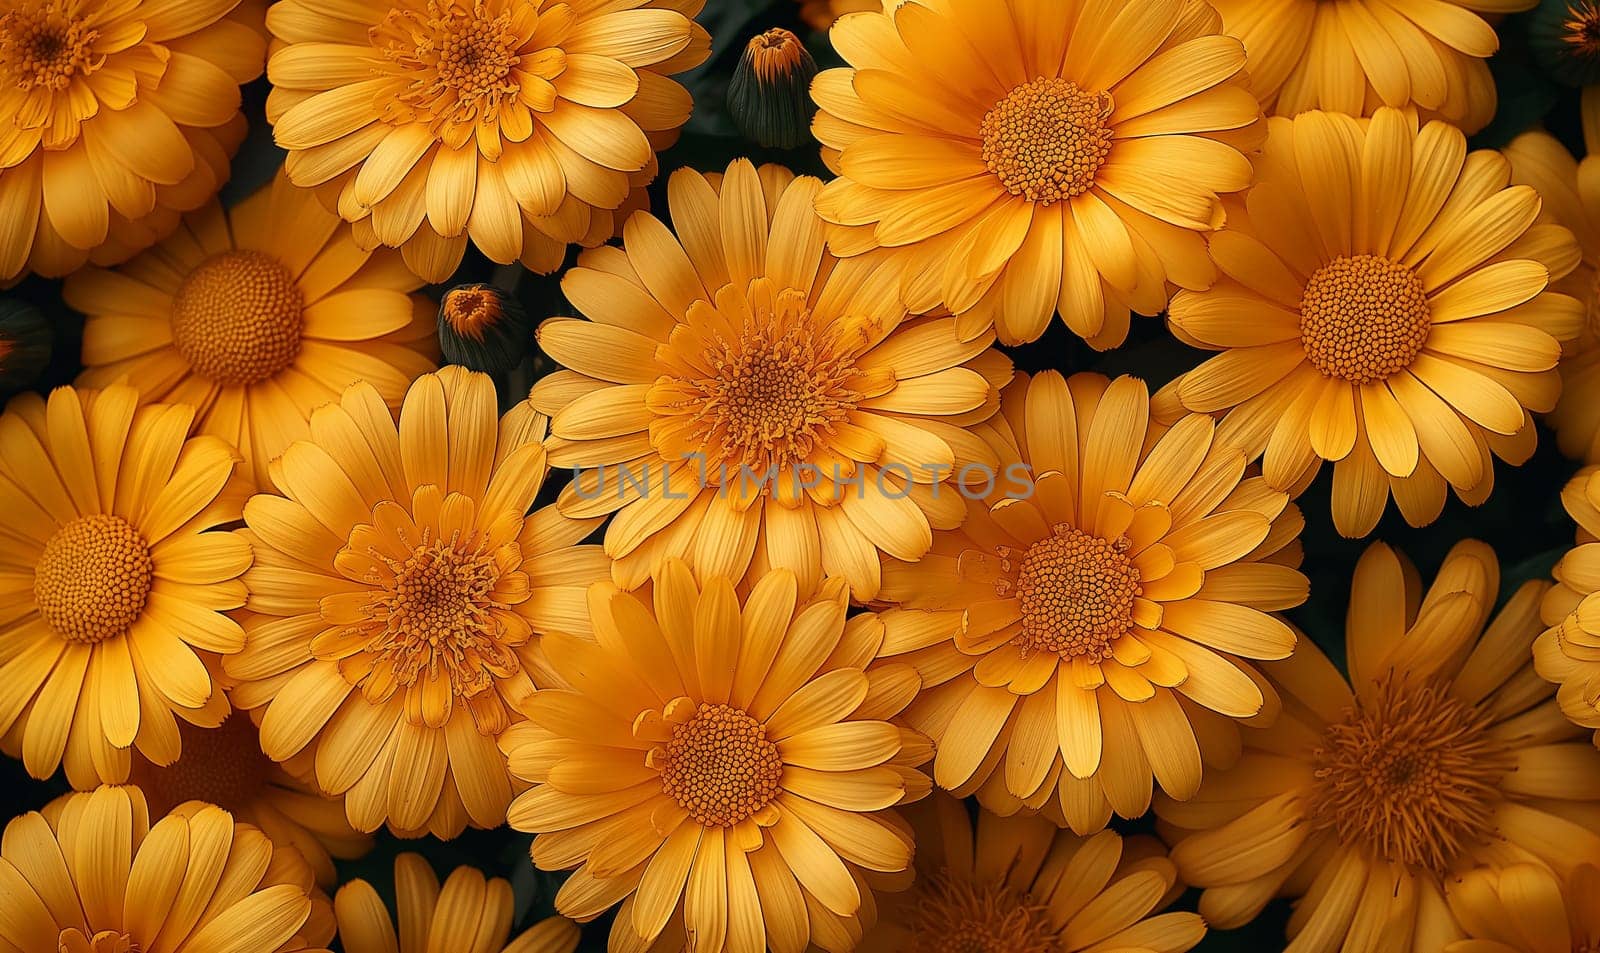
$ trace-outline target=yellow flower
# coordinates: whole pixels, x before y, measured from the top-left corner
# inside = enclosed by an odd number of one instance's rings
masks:
[[[1600,158],[1577,162],[1560,142],[1543,130],[1520,135],[1503,150],[1511,165],[1512,182],[1533,186],[1541,194],[1545,222],[1534,227],[1550,231],[1554,222],[1572,231],[1577,244],[1552,272],[1566,275],[1551,286],[1581,301],[1586,311],[1580,336],[1566,344],[1559,368],[1562,384],[1560,401],[1548,416],[1562,453],[1588,463],[1600,462],[1600,303],[1597,299],[1597,285],[1600,281],[1600,180],[1595,177],[1600,168]],[[1591,152],[1600,153],[1600,140],[1586,122],[1586,142],[1596,142]]]
[[[962,529],[938,533],[931,553],[918,563],[887,562],[882,592],[885,656],[914,664],[926,686],[906,718],[935,739],[935,782],[1005,814],[1040,808],[1084,835],[1104,827],[1112,811],[1135,818],[1149,809],[1153,778],[1175,797],[1189,797],[1201,782],[1203,760],[1219,761],[1236,732],[1229,719],[1250,719],[1277,704],[1248,659],[1280,659],[1295,648],[1295,632],[1269,612],[1304,602],[1308,582],[1298,570],[1301,516],[1284,494],[1245,474],[1244,454],[1219,442],[1211,419],[1193,414],[1166,430],[1150,425],[1146,387],[1138,379],[1044,373],[1010,387],[998,418],[980,428],[1011,472],[1017,463],[1034,476],[1024,487],[996,487],[987,499],[970,501]]]
[[[850,13],[866,11],[879,11],[882,7],[882,0],[796,0],[802,4],[800,14],[815,30],[826,30],[840,17]]]
[[[1296,899],[1288,930],[1292,950],[1326,951],[1384,948],[1435,950],[1463,934],[1443,895],[1448,884],[1474,867],[1534,863],[1567,877],[1578,863],[1600,857],[1600,838],[1593,821],[1600,804],[1600,756],[1561,715],[1552,689],[1540,686],[1529,658],[1545,583],[1524,583],[1490,622],[1500,582],[1496,556],[1485,544],[1467,540],[1452,549],[1426,593],[1415,568],[1382,543],[1368,548],[1355,569],[1346,629],[1347,680],[1309,639],[1288,660],[1263,666],[1283,694],[1283,713],[1271,728],[1246,731],[1236,765],[1209,773],[1198,794],[1187,803],[1160,797],[1155,806],[1167,832],[1178,838],[1171,855],[1184,882],[1203,889],[1198,910],[1214,928],[1234,928],[1250,920],[1275,896]]]
[[[1514,864],[1503,869],[1481,868],[1448,886],[1447,895],[1453,913],[1470,938],[1447,943],[1442,953],[1564,953],[1600,949],[1600,871],[1591,863],[1580,864],[1568,877],[1565,884],[1545,868],[1531,864]]]
[[[122,261],[173,231],[181,214],[209,201],[229,176],[229,160],[245,135],[239,86],[261,75],[265,49],[262,0],[11,0],[0,8],[0,169],[0,282],[10,283],[27,269],[51,276],[66,275],[90,259],[101,265]]]
[[[1261,140],[1260,105],[1244,88],[1245,48],[1220,32],[1221,20],[1202,0],[1141,0],[1135,3],[1067,3],[1060,0],[927,0],[899,4],[893,12],[844,17],[833,26],[832,42],[850,66],[821,73],[812,89],[821,110],[813,124],[829,166],[840,175],[819,196],[818,210],[831,224],[829,247],[841,258],[884,246],[906,271],[910,310],[921,314],[941,303],[957,316],[963,339],[994,327],[1005,345],[1035,340],[1046,330],[1053,313],[1098,350],[1125,340],[1131,310],[1153,315],[1165,309],[1171,285],[1198,290],[1216,278],[1201,235],[1222,225],[1221,194],[1240,191],[1252,181],[1246,155]]]
[[[283,0],[272,7],[266,21],[276,41],[267,69],[273,86],[266,108],[278,144],[289,151],[286,169],[297,186],[316,187],[353,227],[358,244],[400,246],[409,267],[431,281],[442,281],[457,268],[469,239],[491,259],[549,273],[561,265],[569,242],[594,246],[607,240],[656,171],[655,151],[673,143],[693,104],[685,88],[667,77],[696,66],[709,54],[709,36],[692,19],[705,0],[629,0],[623,3],[570,3],[553,0],[356,0],[331,6],[314,0]]]
[[[1545,596],[1540,612],[1547,629],[1534,644],[1534,661],[1540,675],[1559,686],[1557,696],[1563,712],[1574,724],[1594,730],[1595,745],[1600,747],[1600,696],[1591,687],[1600,674],[1600,599],[1594,596],[1600,589],[1600,466],[1584,467],[1564,488],[1561,495],[1565,509],[1577,524],[1576,544],[1554,567],[1555,584]]]
[[[107,787],[58,799],[43,810],[18,816],[7,824],[0,854],[0,908],[5,920],[4,940],[11,949],[37,953],[131,953],[178,950],[241,953],[324,953],[335,929],[327,898],[316,889],[311,870],[294,850],[273,845],[261,832],[214,806],[195,804],[153,819],[138,788]]]
[[[1502,155],[1485,151],[1468,154],[1462,132],[1439,121],[1421,127],[1399,110],[1381,109],[1369,122],[1321,111],[1273,121],[1257,184],[1209,246],[1226,278],[1205,292],[1175,295],[1169,314],[1172,331],[1195,346],[1222,352],[1164,389],[1156,402],[1163,420],[1188,411],[1225,413],[1218,437],[1260,455],[1269,484],[1296,492],[1310,482],[1324,460],[1334,461],[1332,516],[1340,533],[1358,538],[1373,530],[1391,494],[1409,523],[1424,526],[1439,515],[1449,488],[1469,504],[1481,503],[1493,489],[1493,455],[1517,465],[1531,456],[1538,438],[1528,411],[1550,411],[1561,388],[1556,366],[1563,343],[1577,338],[1584,316],[1581,302],[1545,289],[1573,263],[1573,238],[1563,229],[1535,225],[1541,201],[1534,188],[1508,185],[1510,167]]]
[[[1207,929],[1195,913],[1155,914],[1179,893],[1174,866],[1159,843],[1147,837],[1125,839],[1109,829],[1086,838],[1060,830],[1043,817],[1026,815],[1004,817],[980,809],[975,825],[961,800],[941,794],[907,811],[917,839],[916,882],[909,891],[883,896],[879,904],[879,924],[865,935],[858,953],[1077,953],[1084,950],[1183,953],[1199,943]]]
[[[391,251],[367,252],[357,248],[338,218],[281,177],[226,213],[215,203],[189,216],[174,236],[115,271],[87,270],[72,275],[62,292],[68,304],[86,314],[80,387],[129,382],[145,397],[197,407],[197,430],[220,437],[241,451],[258,486],[269,487],[268,464],[294,441],[308,436],[311,410],[336,399],[346,386],[360,379],[373,384],[389,407],[397,409],[411,380],[435,367],[434,305],[415,292],[422,284]]]
[[[256,564],[244,578],[249,590],[244,651],[225,660],[235,705],[259,713],[261,747],[274,761],[309,758],[320,790],[343,799],[348,820],[360,832],[386,824],[399,835],[453,837],[468,824],[488,829],[502,824],[513,787],[494,737],[523,715],[539,661],[537,635],[555,629],[584,632],[584,586],[607,575],[607,563],[598,546],[575,546],[598,522],[566,519],[551,507],[528,513],[547,472],[543,442],[545,421],[524,402],[497,421],[495,389],[489,377],[449,366],[412,384],[396,425],[375,388],[360,383],[312,416],[312,439],[292,444],[272,467],[278,494],[257,494],[245,505],[243,534],[256,548]]]
[[[218,653],[237,652],[244,642],[240,626],[223,613],[244,604],[245,588],[239,577],[251,565],[251,547],[232,533],[205,531],[239,519],[248,481],[235,475],[236,453],[215,436],[188,437],[194,410],[179,405],[139,405],[132,388],[83,391],[57,388],[46,401],[31,393],[14,399],[0,418],[0,641],[6,646],[0,665],[0,747],[22,757],[29,774],[45,779],[65,761],[68,779],[77,788],[127,780],[131,746],[159,764],[177,760],[181,747],[175,716],[203,728],[219,725],[231,708],[212,670]]]
[[[547,634],[543,643],[558,686],[536,692],[527,707],[528,721],[512,726],[500,740],[514,774],[534,785],[511,805],[510,826],[533,833],[532,860],[544,869],[577,868],[555,898],[558,911],[585,922],[621,903],[611,932],[613,950],[681,949],[687,934],[702,953],[803,953],[809,940],[830,953],[847,953],[860,938],[874,877],[902,872],[911,865],[912,837],[892,807],[928,793],[927,777],[914,768],[930,754],[922,736],[889,722],[916,692],[917,678],[907,665],[868,666],[879,652],[884,628],[870,613],[846,620],[847,592],[842,580],[831,580],[808,601],[789,571],[776,570],[759,578],[742,604],[730,579],[715,576],[698,586],[685,562],[668,561],[646,600],[603,582],[588,591],[594,638]]]
[[[294,848],[314,871],[318,884],[330,888],[337,882],[333,858],[354,859],[371,850],[372,839],[352,830],[339,803],[323,797],[307,779],[309,772],[291,773],[286,767],[304,768],[310,765],[279,766],[261,752],[257,730],[246,713],[235,712],[216,728],[202,729],[183,724],[179,728],[184,753],[173,765],[161,767],[139,756],[134,759],[128,783],[140,789],[154,814],[167,813],[192,800],[217,805],[230,812],[238,821],[259,828],[276,846]]]
[[[591,320],[552,318],[538,329],[540,348],[567,368],[539,380],[529,400],[552,419],[552,465],[585,468],[559,501],[569,516],[596,516],[618,511],[604,542],[619,586],[636,588],[669,557],[687,557],[702,579],[719,574],[738,579],[774,566],[794,571],[808,595],[824,574],[845,577],[857,599],[871,598],[880,584],[880,552],[913,561],[928,550],[933,526],[951,527],[962,509],[956,479],[993,470],[992,454],[964,428],[993,414],[1012,367],[986,332],[963,344],[951,318],[907,319],[892,273],[871,256],[841,263],[826,253],[813,201],[822,186],[818,180],[737,159],[721,177],[680,169],[668,188],[678,237],[648,213],[633,217],[624,230],[624,247],[587,252],[562,281],[568,299]]]
[[[557,916],[547,917],[508,943],[513,920],[513,887],[504,878],[487,879],[476,869],[458,866],[441,886],[427,860],[416,854],[398,854],[393,865],[399,931],[378,893],[364,880],[356,879],[342,886],[334,900],[340,939],[346,953],[521,953],[573,953],[581,936],[573,921]]]
[[[1250,86],[1272,115],[1292,116],[1317,108],[1357,116],[1371,115],[1378,106],[1417,106],[1427,118],[1441,118],[1474,133],[1486,125],[1496,111],[1496,88],[1485,61],[1500,45],[1494,28],[1479,15],[1527,10],[1539,0],[1344,0],[1332,5],[1310,0],[1211,0],[1229,33],[1242,40],[1249,54]]]

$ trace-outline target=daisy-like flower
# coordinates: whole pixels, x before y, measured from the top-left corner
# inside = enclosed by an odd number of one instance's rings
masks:
[[[103,265],[122,261],[174,230],[180,215],[209,201],[229,176],[229,161],[245,134],[239,86],[261,74],[266,47],[261,0],[11,0],[0,7],[0,282],[8,283],[26,271],[61,277],[91,260]]]
[[[1573,237],[1562,228],[1536,225],[1541,197],[1530,186],[1509,186],[1510,164],[1494,151],[1468,152],[1461,131],[1440,121],[1422,127],[1400,110],[1380,109],[1370,121],[1321,111],[1272,122],[1256,185],[1227,228],[1210,238],[1211,251],[1226,277],[1208,291],[1175,295],[1168,319],[1174,332],[1193,345],[1222,352],[1167,386],[1157,400],[1163,419],[1188,411],[1224,413],[1221,438],[1261,455],[1269,484],[1294,491],[1310,482],[1324,460],[1334,461],[1333,518],[1340,533],[1358,538],[1373,530],[1391,494],[1408,523],[1421,526],[1438,517],[1450,489],[1470,505],[1483,502],[1493,487],[1493,456],[1518,465],[1532,455],[1537,438],[1529,411],[1549,411],[1561,390],[1556,366],[1564,342],[1576,340],[1583,322],[1583,303],[1546,289],[1574,263]]]
[[[257,827],[278,846],[294,848],[314,871],[318,884],[331,889],[337,881],[333,858],[356,859],[372,847],[372,840],[351,828],[339,803],[322,796],[309,781],[295,775],[265,756],[260,747],[257,730],[246,713],[233,713],[217,728],[203,729],[180,723],[183,753],[177,762],[163,768],[139,756],[134,759],[128,783],[140,788],[153,814],[164,814],[188,802],[199,801],[223,807],[239,821]]]
[[[62,290],[67,304],[86,314],[79,386],[131,383],[146,398],[197,407],[197,430],[218,436],[241,451],[259,488],[269,486],[268,464],[295,440],[308,436],[312,409],[336,400],[345,387],[361,379],[374,385],[389,406],[397,409],[411,380],[435,367],[434,305],[415,292],[422,284],[391,251],[368,252],[357,247],[339,218],[281,176],[227,213],[214,202],[190,216],[173,236],[114,271],[90,269],[74,274]]]
[[[885,246],[907,274],[910,310],[923,314],[941,303],[957,316],[963,339],[994,328],[1005,345],[1035,340],[1047,329],[1052,313],[1098,350],[1115,347],[1127,336],[1130,310],[1153,315],[1165,308],[1171,286],[1207,288],[1216,276],[1202,236],[1224,222],[1219,196],[1248,187],[1252,168],[1244,154],[1261,140],[1260,106],[1245,88],[1245,50],[1237,40],[1220,34],[1221,20],[1203,0],[1160,0],[1132,3],[1064,3],[1059,0],[921,0],[885,12],[840,18],[831,39],[850,67],[825,71],[812,88],[821,110],[813,125],[828,164],[839,176],[820,195],[817,209],[831,224],[830,249],[842,258]]]
[[[469,866],[456,868],[441,886],[433,870],[419,854],[398,854],[394,864],[394,884],[399,928],[373,886],[358,878],[341,887],[334,901],[340,939],[346,953],[509,953],[573,953],[581,937],[576,923],[561,916],[547,917],[508,943],[513,920],[513,887],[503,878],[488,878]]]
[[[1575,160],[1563,145],[1547,132],[1535,131],[1520,135],[1502,150],[1511,164],[1512,182],[1532,186],[1541,194],[1543,224],[1534,227],[1550,231],[1552,222],[1572,231],[1577,243],[1552,271],[1565,276],[1551,286],[1583,303],[1585,311],[1581,334],[1574,340],[1564,342],[1564,353],[1558,367],[1562,383],[1560,400],[1547,419],[1554,429],[1559,447],[1564,454],[1589,463],[1600,462],[1600,302],[1597,298],[1597,284],[1600,280],[1600,178],[1600,158]],[[1591,153],[1600,152],[1600,136],[1585,122],[1585,144],[1596,144]]]
[[[589,589],[594,638],[550,634],[543,641],[557,687],[537,691],[527,705],[528,721],[512,726],[500,740],[515,775],[533,783],[507,813],[512,827],[537,834],[530,853],[544,869],[576,868],[555,898],[558,911],[585,922],[620,904],[611,933],[612,951],[682,950],[686,935],[701,953],[802,953],[810,942],[830,953],[846,953],[856,946],[873,907],[871,879],[905,872],[911,863],[912,838],[893,807],[928,794],[929,782],[916,768],[930,753],[923,737],[889,722],[916,693],[917,677],[906,665],[870,665],[879,653],[884,628],[870,613],[846,620],[847,590],[842,580],[829,580],[815,597],[806,600],[793,573],[779,569],[760,577],[742,603],[730,578],[711,577],[700,587],[686,563],[673,559],[654,581],[649,601],[604,582]]]
[[[585,469],[559,501],[569,516],[617,514],[604,539],[618,585],[634,589],[671,557],[686,557],[700,575],[741,579],[775,566],[793,571],[808,595],[824,573],[846,577],[857,600],[871,598],[881,582],[880,553],[914,561],[929,548],[932,529],[953,527],[963,509],[956,480],[994,471],[992,455],[964,427],[993,415],[1012,368],[986,332],[963,344],[951,318],[907,319],[893,272],[871,257],[838,262],[824,249],[823,224],[812,209],[821,182],[737,159],[721,177],[680,169],[669,189],[675,235],[648,213],[635,216],[624,229],[624,247],[589,251],[562,281],[568,299],[591,320],[552,318],[538,328],[540,348],[566,368],[539,380],[529,399],[552,418],[551,464]]]
[[[1202,762],[1224,756],[1231,719],[1250,719],[1276,703],[1249,660],[1285,658],[1295,647],[1296,634],[1270,611],[1296,606],[1307,597],[1307,579],[1298,571],[1300,512],[1259,477],[1246,478],[1244,453],[1219,443],[1211,418],[1193,414],[1166,430],[1150,425],[1147,390],[1137,379],[1044,373],[1011,385],[999,416],[981,428],[1011,473],[1017,463],[1034,476],[1025,492],[996,487],[988,499],[970,501],[962,528],[938,533],[931,552],[917,563],[887,562],[883,590],[884,656],[911,663],[925,686],[907,720],[935,740],[935,782],[1003,813],[1042,808],[1085,835],[1103,828],[1112,812],[1135,818],[1149,809],[1153,779],[1176,798],[1189,797],[1201,783]]]
[[[570,3],[557,0],[363,0],[330,6],[317,0],[287,0],[273,5],[266,21],[276,40],[267,69],[273,88],[266,105],[276,141],[289,152],[286,169],[297,186],[316,187],[353,227],[358,244],[400,246],[409,267],[432,282],[443,281],[457,268],[469,240],[489,258],[546,274],[561,266],[569,242],[592,246],[608,240],[656,171],[655,151],[673,143],[693,104],[685,88],[667,77],[700,64],[709,53],[709,36],[693,20],[704,0],[623,0],[617,3]]]
[[[385,824],[399,836],[454,837],[468,824],[487,829],[503,823],[513,786],[494,738],[523,714],[540,660],[535,636],[550,630],[585,633],[584,588],[607,575],[607,561],[598,546],[576,546],[599,522],[569,519],[551,507],[529,512],[547,472],[543,418],[524,402],[497,419],[495,388],[488,376],[449,366],[412,384],[396,424],[374,386],[360,383],[312,414],[310,439],[293,443],[271,467],[277,494],[259,493],[245,505],[242,538],[253,544],[257,561],[243,579],[249,589],[243,651],[224,660],[234,704],[257,713],[262,750],[275,761],[306,759],[320,791],[341,799],[354,828],[367,833]]]
[[[1514,864],[1503,869],[1481,868],[1447,886],[1449,907],[1470,938],[1447,943],[1443,953],[1578,953],[1600,949],[1600,871],[1591,863],[1579,865],[1564,883],[1549,870],[1534,864]]]
[[[1372,115],[1375,108],[1416,106],[1428,118],[1440,118],[1474,133],[1486,125],[1496,111],[1496,89],[1485,61],[1500,45],[1494,28],[1479,14],[1501,14],[1532,8],[1539,0],[1345,0],[1333,5],[1310,0],[1212,0],[1228,32],[1242,40],[1249,54],[1250,85],[1271,114],[1287,116],[1320,109],[1356,116]]]
[[[248,480],[235,476],[236,452],[214,436],[189,437],[194,411],[182,405],[139,405],[136,391],[120,386],[97,392],[58,388],[45,400],[31,393],[16,397],[0,417],[0,594],[0,747],[22,759],[33,777],[47,778],[63,763],[74,788],[127,780],[132,746],[154,762],[171,764],[181,752],[177,720],[215,728],[231,710],[214,670],[217,655],[240,650],[244,632],[226,613],[246,600],[241,576],[253,560],[249,543],[227,532],[206,532],[239,518]]]
[[[163,817],[152,816],[138,788],[106,786],[89,793],[72,794],[8,822],[0,852],[0,917],[7,948],[31,953],[138,953],[142,951],[228,951],[232,953],[326,953],[335,928],[327,899],[317,891],[311,871],[296,852],[271,843],[264,834],[214,806],[193,804]]]
[[[980,810],[975,825],[962,801],[940,793],[907,811],[916,836],[916,881],[910,890],[881,897],[879,923],[864,936],[858,953],[1076,953],[1087,950],[1124,950],[1145,953],[1184,953],[1205,937],[1206,925],[1196,913],[1156,913],[1178,893],[1175,868],[1160,845],[1149,837],[1126,840],[1109,829],[1084,838],[1062,830],[1038,815],[1002,816]]]
[[[1576,545],[1554,566],[1555,585],[1547,592],[1540,610],[1546,629],[1534,645],[1534,662],[1540,675],[1559,686],[1557,695],[1562,711],[1574,724],[1594,730],[1595,745],[1600,748],[1600,694],[1592,687],[1600,683],[1600,597],[1595,594],[1600,591],[1600,466],[1585,467],[1566,484],[1561,495],[1564,508],[1577,524]]]
[[[1566,85],[1584,87],[1600,81],[1600,0],[1538,0],[1537,9],[1530,17],[1528,25],[1529,47],[1536,61],[1546,74]]]
[[[1537,864],[1567,877],[1578,864],[1600,857],[1600,837],[1593,820],[1600,805],[1600,756],[1562,716],[1552,689],[1540,685],[1530,659],[1544,583],[1526,582],[1490,622],[1500,579],[1495,553],[1482,543],[1466,541],[1452,549],[1426,593],[1415,568],[1382,543],[1369,547],[1355,568],[1346,633],[1348,681],[1315,645],[1306,640],[1290,659],[1264,666],[1283,696],[1283,713],[1271,727],[1244,732],[1242,753],[1233,768],[1209,773],[1198,794],[1187,803],[1160,797],[1156,803],[1182,882],[1204,889],[1198,910],[1214,928],[1234,928],[1252,919],[1275,896],[1297,900],[1287,929],[1292,953],[1330,953],[1377,948],[1435,950],[1467,934],[1443,896],[1452,881],[1474,868]]]

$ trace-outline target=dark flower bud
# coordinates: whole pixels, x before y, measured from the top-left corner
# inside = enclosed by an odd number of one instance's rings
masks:
[[[439,308],[438,333],[441,351],[446,362],[493,375],[502,374],[517,366],[530,351],[533,341],[533,334],[522,305],[503,290],[488,284],[468,284],[455,287],[445,293]]]
[[[24,302],[12,300],[0,300],[0,392],[9,392],[24,389],[37,381],[52,356],[53,334],[50,325],[36,308]]]
[[[1528,30],[1531,52],[1542,71],[1552,79],[1569,86],[1585,86],[1600,82],[1600,0],[1543,0],[1531,14]]]
[[[809,125],[815,108],[809,93],[810,84],[817,72],[815,61],[796,35],[788,29],[773,28],[752,38],[746,48],[728,89],[728,102],[734,122],[746,136],[763,146],[791,149],[810,141]]]

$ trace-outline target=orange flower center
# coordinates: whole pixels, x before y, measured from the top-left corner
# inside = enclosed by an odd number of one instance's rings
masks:
[[[304,300],[294,276],[276,259],[259,251],[237,250],[214,255],[192,271],[175,294],[171,323],[174,345],[196,373],[222,385],[248,385],[270,379],[293,364],[301,346]]]
[[[1015,584],[1021,611],[1021,631],[1014,642],[1028,652],[1052,652],[1066,659],[1083,658],[1096,664],[1110,657],[1112,643],[1131,629],[1134,599],[1142,593],[1139,572],[1126,554],[1130,542],[1122,536],[1109,541],[1063,524],[1056,524],[1051,535],[1030,545],[1023,555]]]
[[[980,127],[983,161],[1009,193],[1046,205],[1084,193],[1094,185],[1097,173],[1111,152],[1113,99],[1108,92],[1086,92],[1069,80],[1043,77],[1015,88],[986,113]]]
[[[973,883],[953,877],[948,871],[942,871],[918,887],[907,926],[915,937],[909,948],[924,953],[1059,953],[1058,932],[1050,921],[1047,908],[1030,897],[1003,886]]]
[[[1385,678],[1371,707],[1358,703],[1348,709],[1343,720],[1329,726],[1314,756],[1315,789],[1311,805],[1311,820],[1317,830],[1331,830],[1343,844],[1358,846],[1383,859],[1443,873],[1449,870],[1464,851],[1488,838],[1493,830],[1493,815],[1500,798],[1499,782],[1512,765],[1506,746],[1486,733],[1490,718],[1476,708],[1451,697],[1446,686]]]
[[[59,953],[140,953],[141,947],[129,934],[113,931],[100,931],[89,937],[76,928],[68,928],[60,932],[58,940]]]
[[[104,63],[104,57],[96,55],[92,47],[99,34],[79,20],[69,4],[58,0],[25,0],[0,18],[0,72],[4,85],[27,91],[37,88],[64,90],[77,78],[87,76]]]
[[[35,568],[34,597],[41,617],[65,640],[92,645],[125,634],[143,611],[152,587],[154,568],[148,545],[136,528],[118,516],[97,514],[78,518],[60,528],[45,545]]]
[[[491,288],[477,286],[455,288],[447,292],[442,300],[440,314],[456,334],[479,342],[483,340],[485,331],[499,323],[504,318],[504,310],[497,292]]]
[[[501,639],[500,626],[491,610],[508,608],[494,593],[501,576],[493,551],[452,545],[449,541],[436,539],[422,544],[404,559],[383,557],[394,581],[373,595],[368,612],[381,629],[366,648],[378,658],[377,666],[397,685],[408,688],[424,678],[446,677],[455,695],[471,698],[490,689],[495,675],[507,676],[518,667],[514,655]]]
[[[509,5],[488,0],[402,0],[371,32],[372,40],[406,83],[397,100],[436,125],[456,123],[467,124],[496,119],[502,106],[518,99],[522,84],[515,73],[524,60],[520,52],[526,38],[514,30],[514,17]],[[524,30],[531,30],[537,15],[525,17]]]
[[[709,827],[730,827],[753,816],[777,796],[783,765],[777,746],[767,738],[765,727],[745,711],[722,704],[702,703],[689,720],[674,727],[660,768],[663,793],[677,802],[697,823]]]
[[[651,406],[682,416],[683,436],[692,451],[703,454],[708,469],[746,467],[760,475],[775,467],[787,469],[812,459],[864,396],[851,382],[858,372],[852,355],[815,326],[801,291],[782,292],[771,314],[757,313],[733,339],[709,331],[706,346],[695,365],[710,369],[708,375],[689,377],[666,377]],[[708,471],[709,482],[717,482],[718,474]]]
[[[163,815],[187,801],[197,800],[215,804],[236,814],[257,799],[270,778],[273,764],[260,749],[257,730],[248,715],[236,711],[215,729],[202,729],[179,719],[178,726],[182,747],[181,759],[169,766],[158,766],[136,758],[129,782],[140,787],[149,802],[152,815]]]
[[[1360,384],[1383,380],[1410,365],[1425,344],[1431,327],[1431,316],[1421,279],[1408,267],[1377,255],[1340,257],[1317,269],[1305,286],[1300,307],[1300,339],[1309,361],[1326,376]]]

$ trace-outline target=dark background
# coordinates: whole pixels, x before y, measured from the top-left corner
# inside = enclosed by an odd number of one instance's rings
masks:
[[[1338,662],[1343,660],[1343,625],[1351,567],[1369,541],[1383,540],[1406,552],[1428,578],[1451,546],[1465,537],[1488,540],[1500,554],[1504,596],[1528,579],[1543,578],[1572,539],[1572,525],[1560,506],[1559,490],[1579,466],[1561,457],[1548,430],[1542,430],[1539,452],[1520,469],[1497,464],[1495,492],[1482,507],[1467,508],[1452,496],[1438,522],[1419,530],[1408,527],[1391,506],[1370,540],[1345,540],[1336,533],[1329,517],[1330,467],[1298,501],[1306,517],[1304,570],[1311,580],[1311,599],[1288,616]],[[746,40],[773,25],[792,29],[804,38],[821,68],[841,64],[823,35],[812,32],[799,20],[795,0],[709,0],[700,20],[713,36],[713,57],[701,68],[679,77],[695,96],[695,111],[678,144],[661,156],[662,175],[651,190],[655,210],[664,210],[666,173],[683,166],[719,173],[735,157],[783,164],[797,172],[828,176],[814,144],[788,151],[765,149],[741,137],[726,108],[726,89]],[[340,864],[340,881],[365,877],[389,898],[393,856],[416,850],[430,859],[442,878],[457,865],[470,864],[511,881],[516,893],[519,931],[549,913],[562,876],[535,871],[527,858],[528,836],[505,829],[468,832],[453,841],[402,841],[380,832],[377,849],[362,860]],[[1506,18],[1499,26],[1503,50],[1490,62],[1501,96],[1495,122],[1473,139],[1474,146],[1494,148],[1541,122],[1581,156],[1577,91],[1557,84],[1535,69],[1527,45],[1531,13]],[[1105,354],[1092,351],[1055,320],[1040,341],[1006,350],[1021,370],[1133,374],[1147,380],[1153,390],[1205,357],[1173,339],[1160,319],[1135,317],[1127,345]],[[40,307],[56,327],[55,356],[35,389],[70,383],[77,372],[82,319],[60,303],[60,282],[33,278],[5,294]],[[232,180],[221,196],[228,205],[271,180],[281,160],[263,116],[266,84],[263,78],[244,91],[251,133],[234,163]],[[1203,953],[1280,950],[1290,905],[1280,901],[1244,930],[1212,933],[1197,949]],[[28,778],[19,761],[0,757],[0,818],[35,809],[67,789],[60,777],[43,783]],[[573,313],[560,294],[558,277],[523,274],[516,291],[534,322],[551,315]],[[451,284],[490,280],[495,268],[472,249]],[[587,926],[581,951],[604,951],[608,920]],[[1150,830],[1148,820],[1113,824],[1126,832]],[[552,366],[535,354],[536,375]],[[1193,894],[1178,905],[1193,910]]]

